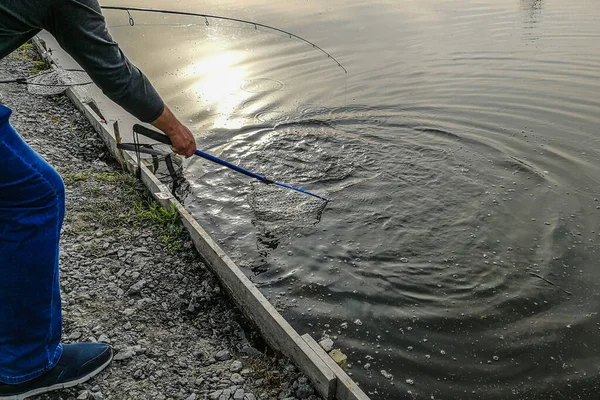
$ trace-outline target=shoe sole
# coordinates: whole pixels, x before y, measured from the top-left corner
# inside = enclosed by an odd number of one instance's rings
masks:
[[[24,400],[30,397],[56,390],[64,389],[76,386],[87,381],[95,376],[105,369],[112,361],[114,355],[111,350],[111,356],[109,360],[95,370],[84,376],[78,379],[72,381],[66,382],[43,388],[36,389],[23,393],[17,395],[5,396],[0,396],[0,400]]]

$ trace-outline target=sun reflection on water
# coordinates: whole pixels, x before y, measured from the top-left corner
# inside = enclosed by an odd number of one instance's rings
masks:
[[[218,54],[211,55],[189,65],[184,71],[185,75],[194,78],[194,82],[189,90],[192,96],[202,102],[204,108],[208,109],[214,117],[213,128],[237,129],[242,127],[245,123],[245,118],[235,115],[236,111],[251,95],[240,88],[247,78],[247,71],[242,62],[242,55],[236,52],[223,52]]]

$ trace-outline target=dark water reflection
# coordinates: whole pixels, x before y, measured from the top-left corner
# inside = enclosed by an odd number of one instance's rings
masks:
[[[318,338],[326,332],[349,357],[354,378],[376,399],[596,399],[600,382],[599,253],[600,225],[600,124],[600,3],[582,0],[378,1],[277,2],[183,1],[143,3],[147,6],[176,8],[248,19],[281,27],[317,43],[338,58],[349,71],[347,75],[319,52],[287,37],[229,23],[170,17],[135,15],[136,27],[128,27],[126,14],[107,13],[114,35],[152,78],[169,102],[197,131],[199,147],[258,172],[329,195],[333,199],[317,225],[266,226],[254,216],[246,197],[253,190],[247,179],[197,159],[186,166],[194,190],[186,205],[297,328]]]

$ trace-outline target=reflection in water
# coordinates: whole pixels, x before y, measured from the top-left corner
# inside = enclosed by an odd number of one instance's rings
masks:
[[[218,115],[213,122],[213,129],[223,128],[236,129],[243,126],[244,121],[235,119],[233,113],[245,99],[238,96],[238,90],[246,78],[246,70],[240,62],[241,55],[231,52],[222,52],[202,59],[186,67],[183,72],[185,77],[193,77],[195,82],[191,88],[191,93],[202,102],[202,107],[210,109]]]

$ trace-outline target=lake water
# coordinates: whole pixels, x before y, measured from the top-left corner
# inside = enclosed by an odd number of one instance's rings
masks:
[[[197,134],[199,148],[259,173],[326,195],[332,199],[317,224],[267,223],[257,218],[248,201],[252,180],[198,158],[188,160],[185,171],[192,187],[185,205],[299,331],[319,338],[325,331],[349,358],[351,374],[373,399],[597,399],[600,382],[600,185],[600,2],[589,0],[392,0],[198,1],[110,1],[104,5],[131,5],[197,12],[250,20],[284,29],[315,43],[336,58],[348,72],[307,43],[264,28],[213,19],[133,13],[135,25],[130,26],[125,12],[105,11],[112,33],[132,59],[148,74],[171,107]],[[274,196],[273,206],[286,206],[285,198]]]

